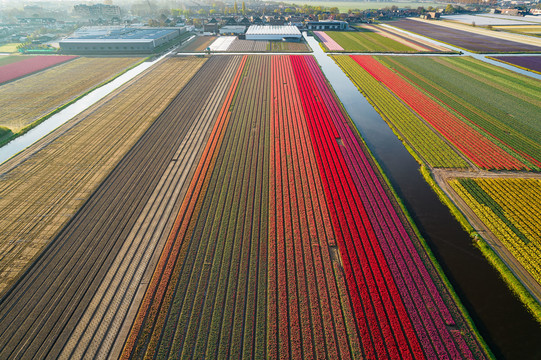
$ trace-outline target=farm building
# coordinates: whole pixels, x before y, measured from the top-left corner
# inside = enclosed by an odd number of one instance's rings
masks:
[[[225,26],[221,28],[220,29],[219,31],[221,35],[237,35],[244,34],[246,30],[246,26],[232,25],[230,26]]]
[[[248,28],[246,35],[246,40],[276,40],[280,41],[284,40],[289,41],[299,41],[302,36],[300,30],[295,26],[267,26],[253,25]]]
[[[177,38],[187,30],[184,28],[141,28],[119,27],[86,27],[77,31],[71,36],[58,42],[63,53],[76,54],[136,54],[151,53],[157,48]]]
[[[441,13],[437,12],[428,12],[426,13],[421,15],[421,18],[424,19],[429,20],[436,19],[440,19],[440,17]]]
[[[347,22],[343,21],[326,20],[324,21],[309,21],[307,24],[307,29],[310,30],[347,30],[349,29],[349,25]]]

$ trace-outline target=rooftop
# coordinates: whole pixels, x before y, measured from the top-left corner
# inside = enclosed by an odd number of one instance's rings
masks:
[[[299,30],[296,26],[270,26],[252,25],[247,29],[246,35],[283,35],[300,36],[301,34]]]
[[[159,38],[173,31],[177,31],[177,28],[142,28],[120,27],[85,27],[78,30],[65,40],[150,40]]]

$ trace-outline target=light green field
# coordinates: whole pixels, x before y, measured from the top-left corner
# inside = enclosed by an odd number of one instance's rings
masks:
[[[541,36],[541,26],[536,25],[532,25],[530,26],[494,26],[493,28],[500,30],[516,33],[528,35]]]
[[[306,4],[311,6],[334,7],[338,7],[340,12],[346,12],[350,9],[366,10],[369,9],[379,9],[395,5],[400,8],[409,7],[413,9],[420,7],[428,8],[430,6],[443,8],[447,5],[443,3],[427,2],[378,2],[356,1],[322,1],[318,0],[314,1],[298,0],[300,1],[283,1],[286,3],[300,5]]]
[[[13,53],[17,51],[17,45],[20,45],[17,43],[10,43],[8,44],[0,45],[0,53]]]

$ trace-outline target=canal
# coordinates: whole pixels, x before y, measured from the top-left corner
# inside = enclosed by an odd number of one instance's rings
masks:
[[[314,51],[314,55],[365,141],[402,200],[421,233],[429,245],[483,337],[497,358],[514,359],[541,359],[541,328],[503,281],[496,270],[487,262],[480,251],[473,244],[471,239],[422,177],[417,163],[381,117],[360,93],[355,86],[330,57],[322,51],[317,40],[304,34],[306,39]]]
[[[129,70],[112,81],[96,89],[52,116],[23,135],[16,138],[0,148],[0,164],[33,144],[37,141],[94,104],[153,65],[164,57],[166,55],[151,61],[146,61]]]

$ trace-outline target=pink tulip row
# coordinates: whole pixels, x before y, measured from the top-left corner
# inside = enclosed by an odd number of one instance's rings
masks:
[[[381,247],[408,313],[427,357],[432,358],[474,358],[463,337],[451,333],[447,326],[456,325],[436,286],[398,215],[372,165],[351,128],[348,121],[340,110],[315,61],[307,61],[323,100],[328,108],[337,133],[344,145],[340,148],[357,189],[375,232],[377,240]]]
[[[328,106],[329,101],[335,102],[329,90],[318,88],[315,77],[323,75],[312,57],[292,56],[292,61],[312,140],[332,217],[336,236],[343,262],[347,280],[348,288],[359,327],[363,349],[367,358],[403,358],[418,359],[424,358],[424,354],[381,248],[378,242],[351,175],[337,141],[339,134],[330,114],[338,110],[336,106]]]
[[[28,75],[67,61],[75,58],[78,56],[72,56],[62,55],[60,56],[52,55],[40,56],[30,57],[21,61],[1,66],[0,67],[0,84],[5,82],[14,80],[20,77]]]
[[[344,50],[342,46],[340,46],[337,42],[324,32],[322,31],[314,31],[314,34],[318,36],[318,37],[324,44],[327,48],[328,50],[333,51],[342,51]]]

